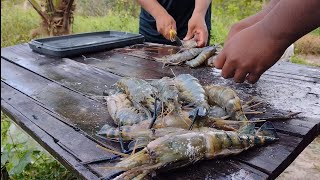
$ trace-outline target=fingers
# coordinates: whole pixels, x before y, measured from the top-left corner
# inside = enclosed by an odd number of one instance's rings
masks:
[[[217,57],[216,61],[214,62],[214,66],[218,69],[222,69],[223,66],[226,60],[226,57],[224,51],[222,50]]]
[[[226,55],[223,50],[221,52],[217,57],[217,58],[214,63],[215,68],[220,69],[222,69],[221,76],[226,79],[231,78],[233,78],[236,83],[242,83],[246,80],[248,82],[252,84],[256,83],[259,79],[261,75],[261,73],[253,72],[249,72],[244,68],[240,68],[235,64],[231,62],[228,62],[227,59]]]
[[[249,74],[246,78],[247,82],[252,84],[256,83],[259,79],[261,75],[262,74],[254,73],[249,73]]]
[[[163,29],[162,32],[160,32],[167,40],[171,40],[172,36],[171,38],[171,33],[169,32],[174,31],[176,32],[176,30],[175,26],[171,25],[172,26],[168,26]]]
[[[207,39],[200,35],[199,36],[196,40],[198,48],[199,47],[204,47],[207,43]]]
[[[230,62],[226,62],[223,66],[222,68],[222,72],[221,73],[222,77],[226,79],[234,77],[236,71],[236,67],[231,63]]]
[[[233,78],[236,83],[243,83],[245,80],[247,75],[247,71],[241,70],[242,69],[237,69],[234,75],[234,78]]]
[[[168,17],[163,17],[163,18],[156,21],[157,30],[162,36],[168,40],[170,40],[170,30],[172,30],[176,32],[177,32],[176,27],[176,23],[174,19],[170,16],[166,16]]]

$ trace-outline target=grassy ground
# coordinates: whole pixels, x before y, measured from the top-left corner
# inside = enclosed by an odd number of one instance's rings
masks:
[[[6,167],[10,175],[14,179],[75,179],[75,177],[56,161],[30,138],[12,124],[8,118],[1,113],[1,168]],[[108,6],[104,6],[105,1],[85,0],[78,0],[79,4],[74,20],[73,33],[96,31],[113,30],[132,32],[138,33],[138,13],[139,8],[132,4],[132,0],[112,1]],[[1,0],[1,47],[9,46],[30,41],[30,31],[39,25],[40,19],[38,15],[28,6],[23,6],[23,0]],[[219,43],[223,42],[228,32],[230,25],[245,17],[258,11],[262,6],[261,1],[213,0],[212,17],[211,43]],[[296,63],[312,65],[320,65],[319,48],[320,28],[319,28],[295,43],[297,55],[293,57],[292,61]],[[313,160],[320,151],[313,151],[320,148],[320,143],[318,138],[306,149],[307,155],[304,151],[295,162],[283,174],[287,175],[279,178],[285,178],[292,174],[295,168],[303,169],[305,174],[318,173],[320,165]],[[301,158],[305,160],[309,158],[309,164],[315,164],[310,173],[305,167],[304,170],[299,163]],[[311,62],[307,59],[316,59]],[[308,148],[311,148],[310,152]]]
[[[29,136],[20,129],[6,116],[1,112],[1,172],[2,174],[4,167],[11,179],[19,180],[28,179],[46,179],[50,180],[57,179],[71,180],[76,179],[76,176],[71,173],[66,169],[48,153],[38,144]]]

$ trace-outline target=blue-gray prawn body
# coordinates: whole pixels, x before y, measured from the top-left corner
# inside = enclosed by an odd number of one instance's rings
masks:
[[[127,171],[115,179],[127,178],[129,175],[135,177],[146,176],[145,172],[149,173],[156,169],[173,169],[189,165],[201,160],[208,159],[206,160],[213,159],[224,156],[235,155],[253,147],[262,145],[276,141],[278,138],[272,123],[267,122],[256,131],[254,124],[250,124],[244,127],[237,132],[216,130],[209,128],[205,128],[195,131],[184,131],[172,133],[156,139],[148,143],[147,147],[135,154],[123,160],[116,165],[116,167],[122,168]]]
[[[144,80],[138,78],[132,77],[124,77],[126,78],[121,78],[116,84],[116,86],[127,94],[132,103],[136,106],[140,106],[135,108],[140,109],[141,107],[140,105],[147,107],[148,111],[154,112],[155,94],[157,93],[157,89],[152,86],[147,82]]]
[[[196,67],[201,65],[202,64],[212,56],[216,53],[216,47],[214,46],[211,46],[207,47],[195,58],[191,60],[185,62],[185,64],[191,67]]]
[[[207,115],[209,107],[206,94],[198,79],[194,77],[189,74],[181,74],[174,78],[176,86],[179,91],[179,100],[192,104],[196,107],[195,108],[199,110],[198,113],[199,116],[203,116]]]
[[[168,112],[172,112],[174,110],[179,111],[181,108],[181,106],[179,102],[178,101],[179,92],[177,88],[173,79],[168,77],[164,77],[160,79],[150,82],[151,85],[157,89],[157,92],[156,97],[159,99],[160,103],[160,108],[163,104],[164,111]]]
[[[159,58],[155,59],[159,62],[163,62],[166,65],[177,65],[181,64],[186,61],[190,60],[194,58],[202,52],[204,48],[190,48],[192,49],[187,49],[180,53],[175,54],[171,55],[168,55],[161,58]]]
[[[122,93],[119,92],[108,96],[105,98],[107,102],[107,108],[110,115],[114,121],[115,125],[132,125],[148,119],[148,115],[146,113],[142,112],[135,108],[131,102],[126,94]]]
[[[219,105],[220,107],[224,108],[230,117],[234,120],[244,121],[248,121],[242,109],[242,107],[240,99],[237,95],[235,91],[234,91],[230,88],[221,86],[211,85],[207,85],[209,86],[204,86],[205,91],[208,98],[208,101],[211,106],[215,105]]]

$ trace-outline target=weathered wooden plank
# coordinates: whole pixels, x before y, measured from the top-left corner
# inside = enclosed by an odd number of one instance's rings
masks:
[[[310,132],[310,134],[307,134],[303,139],[301,138],[295,137],[280,133],[278,133],[280,139],[278,143],[274,143],[260,148],[253,149],[249,151],[244,152],[238,156],[234,158],[238,160],[245,163],[250,164],[250,166],[255,167],[264,172],[270,174],[270,178],[273,179],[280,175],[299,154],[305,149],[307,145],[311,143],[314,138],[310,138],[311,134],[316,130],[315,126]]]
[[[61,163],[72,172],[78,176],[87,179],[99,179],[97,175],[93,172],[83,166],[78,166],[79,162],[76,157],[73,156],[57,144],[55,138],[51,136],[32,122],[21,112],[15,107],[10,104],[5,100],[1,99],[1,110],[13,120],[17,124],[24,130],[43,147]]]
[[[86,132],[93,137],[97,131],[106,123],[112,123],[111,117],[108,114],[106,106],[94,100],[88,98],[78,93],[65,88],[55,83],[24,69],[2,59],[1,62],[1,74],[2,80],[11,86],[17,89],[45,106],[52,111],[63,116],[66,123],[72,124]]]
[[[120,77],[109,72],[101,70],[92,66],[88,66],[82,63],[78,63],[72,60],[66,58],[60,59],[52,57],[48,57],[32,52],[25,44],[12,47],[9,47],[1,51],[3,52],[2,57],[8,58],[6,60],[19,65],[44,77],[51,80],[58,82],[62,85],[70,89],[80,92],[84,94],[102,95],[102,92],[106,89],[110,87],[108,86],[114,83]],[[15,52],[19,52],[18,54]]]
[[[99,158],[106,158],[110,157],[114,155],[103,150],[97,147],[96,148],[97,142],[91,140],[86,133],[78,129],[66,124],[61,121],[62,117],[53,114],[45,108],[40,105],[35,101],[13,88],[2,82],[1,83],[2,100],[6,103],[13,107],[20,113],[29,121],[35,125],[35,126],[43,131],[52,138],[53,142],[60,146],[63,150],[72,155],[78,162],[73,163],[72,168],[78,169],[79,167],[86,168],[79,164],[81,162],[90,161]],[[105,170],[98,168],[100,167],[92,166],[91,167],[95,174],[99,174],[101,177],[105,175],[111,171]],[[28,129],[29,133],[33,133],[33,129]],[[47,139],[42,140],[41,137],[37,137],[39,141],[43,141]],[[59,117],[58,120],[55,116]],[[8,114],[11,114],[8,110]],[[15,120],[19,122],[19,119]]]
[[[297,75],[301,76],[310,77],[317,79],[320,79],[320,69],[317,67],[308,66],[304,65],[295,64],[288,62],[280,61],[270,68],[270,71],[280,72],[293,75]]]
[[[278,133],[279,137],[279,142],[270,144],[259,148],[252,149],[249,151],[244,152],[234,158],[250,165],[251,166],[256,168],[270,175],[271,178],[275,178],[287,167],[288,167],[292,160],[296,158],[303,149],[310,143],[305,139],[300,138],[287,135],[286,134]]]
[[[141,77],[138,73],[136,77],[153,78],[160,78],[166,76],[173,77],[173,72],[185,73],[189,73],[193,70],[191,68],[184,66],[185,67],[179,66],[165,66],[161,63],[150,60],[143,59],[138,57],[132,56],[125,54],[121,54],[121,50],[116,50],[114,51],[97,53],[95,54],[91,54],[84,62],[83,57],[77,57],[73,58],[74,60],[90,65],[88,64],[110,71],[109,67],[113,66],[115,67],[124,66],[130,68],[130,73],[131,72],[135,73],[135,71],[139,71],[143,70],[146,72],[150,72]],[[118,74],[122,76],[128,76],[123,73],[127,73],[119,70]],[[132,67],[134,67],[132,71],[131,69]],[[111,71],[115,71],[113,68]]]

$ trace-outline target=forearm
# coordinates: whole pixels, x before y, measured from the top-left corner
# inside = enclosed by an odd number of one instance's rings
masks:
[[[212,1],[213,0],[196,0],[195,3],[195,8],[193,12],[193,15],[199,15],[199,16],[204,18],[209,6]]]
[[[288,46],[304,35],[320,26],[320,0],[307,0],[303,1],[299,0],[281,0],[264,18],[264,19],[259,22],[258,26],[264,30],[266,34],[275,40],[279,41],[283,46]]]
[[[243,24],[242,25],[247,27],[252,25],[258,22],[264,18],[275,6],[280,0],[271,0],[266,7],[261,10],[261,11],[254,15],[248,17],[244,19],[241,23],[245,23]]]
[[[157,0],[137,0],[137,1],[142,7],[144,9],[156,19],[159,17],[160,17],[165,14],[167,14],[167,11],[161,6]]]

